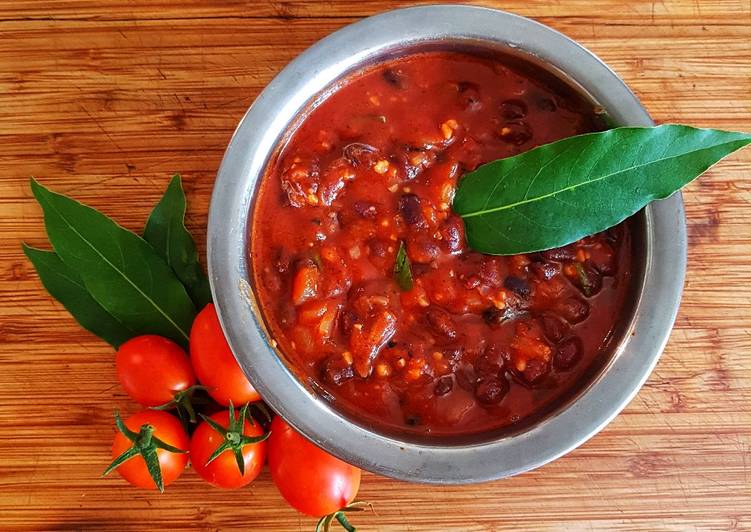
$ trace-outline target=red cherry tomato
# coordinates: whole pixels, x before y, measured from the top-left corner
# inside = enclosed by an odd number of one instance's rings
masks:
[[[231,402],[236,405],[241,405],[260,400],[260,396],[250,383],[235,359],[224,336],[214,305],[209,303],[195,318],[190,335],[190,355],[192,364],[199,381],[208,388],[208,392],[214,400],[227,407]]]
[[[125,420],[125,426],[133,432],[138,433],[143,425],[149,425],[153,427],[153,436],[167,444],[187,452],[190,443],[187,433],[178,419],[166,412],[154,410],[143,410],[131,416]],[[147,469],[144,459],[137,455],[117,467],[117,472],[127,481],[131,484],[145,489],[156,489],[156,486]],[[163,482],[165,486],[171,483],[179,477],[185,469],[188,461],[188,454],[175,453],[162,449],[156,449]],[[112,458],[116,458],[133,446],[133,442],[119,431],[115,436],[112,448]]]
[[[236,458],[231,448],[225,451],[207,465],[207,462],[216,449],[225,442],[227,438],[204,420],[196,429],[192,436],[190,450],[191,462],[194,469],[204,480],[217,487],[228,489],[238,488],[247,485],[260,474],[266,459],[266,441],[247,444],[241,447],[244,463],[244,474],[240,473]],[[258,423],[252,425],[246,420],[243,425],[243,435],[256,438],[264,435],[264,431]],[[226,429],[229,425],[229,411],[223,411],[213,415],[209,418]]]
[[[271,476],[282,495],[291,506],[301,512],[314,517],[321,517],[345,507],[353,501],[359,489],[361,474],[359,469],[325,452],[298,433],[277,415],[272,422],[270,432],[268,453]]]
[[[144,406],[157,406],[167,403],[173,399],[174,393],[185,390],[197,382],[188,357],[183,349],[172,341],[156,335],[145,335],[136,337],[122,344],[116,353],[116,367],[118,378],[125,390],[132,399]]]

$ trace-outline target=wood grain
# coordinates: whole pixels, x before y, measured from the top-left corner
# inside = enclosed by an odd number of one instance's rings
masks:
[[[281,1],[9,0],[0,2],[0,390],[0,528],[130,530],[181,529],[312,530],[313,522],[285,506],[266,473],[248,489],[233,494],[208,487],[191,470],[162,496],[130,488],[118,477],[99,478],[108,461],[113,409],[135,410],[115,381],[112,350],[83,331],[44,291],[20,249],[20,241],[45,245],[40,212],[29,195],[29,175],[114,216],[128,228],[138,230],[173,172],[182,172],[189,200],[188,224],[203,249],[209,195],[221,155],[239,118],[265,84],[295,55],[330,32],[362,16],[399,6],[396,1]],[[366,474],[360,496],[375,503],[377,515],[361,516],[362,530],[672,530],[751,530],[751,150],[747,150],[722,163],[685,191],[690,240],[689,267],[684,299],[672,338],[655,372],[630,406],[596,437],[572,453],[539,470],[507,480],[471,487],[421,487]],[[747,0],[534,2],[477,2],[532,16],[580,41],[609,63],[637,93],[656,120],[751,131],[751,3]]]

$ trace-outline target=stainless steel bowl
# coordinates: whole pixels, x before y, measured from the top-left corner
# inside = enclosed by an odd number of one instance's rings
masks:
[[[250,217],[258,184],[272,155],[302,110],[351,71],[386,58],[428,48],[480,48],[511,53],[543,65],[599,102],[619,125],[651,126],[652,120],[626,85],[597,57],[567,37],[537,22],[504,12],[474,7],[446,5],[401,9],[371,17],[337,31],[308,49],[279,73],[255,101],[238,126],[221,163],[211,202],[208,232],[209,269],[214,298],[225,333],[240,365],[269,404],[294,427],[332,454],[365,469],[398,479],[434,483],[469,483],[501,478],[534,469],[572,450],[603,428],[635,395],[656,364],[674,323],[682,290],[686,259],[686,231],[681,195],[650,205],[636,217],[636,236],[639,243],[632,314],[625,316],[598,368],[593,368],[591,380],[553,411],[510,432],[480,434],[465,438],[434,440],[382,432],[340,412],[308,382],[299,379],[272,346],[252,289],[248,251]]]

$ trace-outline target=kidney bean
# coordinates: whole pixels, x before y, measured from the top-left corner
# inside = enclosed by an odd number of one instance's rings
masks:
[[[475,386],[477,379],[473,366],[468,364],[464,364],[455,371],[456,382],[460,387],[466,391],[472,392],[475,390]]]
[[[308,204],[308,198],[309,190],[317,191],[320,176],[318,162],[314,159],[292,163],[284,169],[280,177],[282,190],[286,193],[287,200],[290,206],[298,208]]]
[[[280,273],[286,273],[289,269],[291,265],[293,260],[293,256],[290,252],[283,248],[279,248],[276,252],[276,259],[274,263],[276,270]]]
[[[426,313],[426,317],[429,324],[434,331],[448,338],[452,339],[456,337],[456,330],[453,319],[451,317],[447,312],[437,307],[430,307]]]
[[[553,99],[546,97],[540,97],[535,99],[535,104],[538,109],[548,112],[552,112],[556,111],[558,106]]]
[[[349,166],[349,162],[344,158],[338,158],[330,163],[322,173],[318,189],[318,201],[314,201],[312,198],[308,197],[308,203],[315,207],[321,204],[325,206],[330,206],[344,188],[346,180],[351,176],[351,170]]]
[[[501,263],[499,259],[491,257],[485,257],[480,267],[478,274],[481,279],[487,284],[496,287],[501,285],[503,278]]]
[[[422,213],[420,200],[418,196],[410,193],[411,194],[404,194],[400,197],[398,205],[399,206],[399,210],[404,220],[408,225],[418,227],[424,227],[426,223]]]
[[[559,370],[568,370],[575,366],[581,357],[582,351],[582,344],[580,338],[576,337],[570,337],[563,341],[558,345],[554,355],[553,363],[555,368]]]
[[[456,253],[461,251],[464,247],[463,223],[459,217],[451,214],[442,225],[440,229],[440,233],[442,237],[442,241],[446,250],[450,253]]]
[[[521,278],[514,276],[507,276],[504,282],[504,287],[507,289],[512,291],[518,295],[523,298],[528,298],[531,292],[531,288],[528,282]]]
[[[278,303],[277,310],[277,317],[280,323],[285,327],[293,325],[296,321],[296,309],[293,304],[292,304],[285,299],[281,299]]]
[[[541,280],[549,280],[553,277],[560,272],[561,268],[560,264],[555,262],[533,262],[530,266],[531,271],[535,276]]]
[[[362,143],[351,143],[343,148],[343,155],[349,164],[355,167],[362,166],[372,166],[375,162],[377,158],[377,149],[370,145]]]
[[[617,269],[615,262],[615,253],[612,248],[612,247],[604,243],[600,243],[600,245],[590,249],[590,257],[589,261],[592,266],[603,275],[608,276],[615,275]]]
[[[353,206],[353,210],[357,213],[357,215],[363,218],[374,218],[377,216],[378,212],[376,205],[370,202],[364,201],[356,201]]]
[[[381,258],[385,258],[388,252],[389,243],[383,240],[373,238],[375,239],[368,240],[367,244],[370,251],[371,256]]]
[[[487,309],[483,312],[482,316],[485,323],[494,328],[509,320],[514,319],[523,314],[523,312],[511,306],[507,305],[502,310],[494,306]]]
[[[566,247],[555,248],[544,251],[541,253],[544,259],[548,261],[556,261],[560,262],[565,261],[572,261],[575,257],[575,251],[570,247],[566,246]]]
[[[535,358],[527,359],[525,369],[518,374],[524,382],[529,385],[533,385],[537,383],[548,373],[550,368],[549,364],[542,360]]]
[[[481,282],[480,278],[475,275],[471,275],[463,279],[459,278],[463,281],[463,285],[466,289],[471,290],[480,286]]]
[[[411,240],[407,243],[407,250],[409,258],[414,262],[420,264],[428,264],[434,261],[439,254],[440,250],[439,246],[430,238],[423,237]]]
[[[404,74],[401,70],[397,70],[388,68],[383,71],[382,76],[385,81],[389,84],[399,89],[403,89],[405,86],[405,78]]]
[[[434,394],[437,396],[442,396],[448,394],[452,390],[453,386],[453,379],[450,375],[446,375],[439,378],[436,382],[434,389]]]
[[[515,120],[525,118],[528,112],[526,103],[517,99],[510,99],[501,103],[501,116],[507,120]]]
[[[493,353],[480,355],[473,364],[477,376],[481,379],[481,378],[489,376],[496,376],[500,374],[504,364],[504,360],[499,353],[495,357]]]
[[[440,349],[443,354],[445,362],[451,367],[455,367],[462,357],[465,350],[462,345],[450,345]]]
[[[358,316],[353,311],[346,307],[340,311],[339,318],[339,322],[342,333],[346,338],[350,335],[353,325],[359,321]]]
[[[560,301],[556,306],[557,312],[567,321],[572,324],[578,323],[584,320],[589,315],[590,307],[586,302],[574,297],[573,297]]]
[[[334,355],[325,359],[322,364],[322,379],[326,382],[338,386],[351,379],[354,377],[354,371],[352,365],[346,362],[346,360],[340,355]]]
[[[272,293],[277,294],[281,291],[283,284],[281,277],[279,276],[277,272],[269,269],[263,271],[263,277],[264,286],[268,291]]]
[[[500,130],[500,137],[505,142],[519,146],[529,141],[532,137],[532,130],[526,122],[520,120],[518,121],[511,121],[504,124]]]
[[[551,342],[556,343],[560,342],[569,331],[569,325],[558,317],[550,314],[544,314],[541,318],[544,334]]]
[[[478,111],[482,106],[480,98],[479,86],[475,83],[466,81],[462,81],[457,84],[457,88],[460,98],[461,105],[466,109],[472,111]]]
[[[416,414],[409,414],[405,416],[405,424],[409,426],[416,426],[421,424],[422,420],[420,416]]]
[[[497,376],[480,378],[475,388],[475,396],[480,403],[487,405],[497,404],[501,401],[509,390],[509,386],[508,382],[505,378]]]

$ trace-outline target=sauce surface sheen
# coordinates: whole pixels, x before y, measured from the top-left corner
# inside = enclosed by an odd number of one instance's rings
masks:
[[[501,258],[477,253],[467,249],[462,223],[449,207],[459,178],[481,164],[569,136],[603,128],[593,107],[572,90],[518,62],[455,52],[430,52],[394,60],[355,74],[306,115],[272,164],[262,183],[254,213],[251,255],[256,290],[268,327],[283,353],[297,369],[324,387],[339,407],[365,421],[387,427],[432,434],[468,433],[508,426],[537,412],[577,385],[606,342],[624,306],[630,278],[631,243],[627,223],[560,249]],[[394,277],[395,257],[402,241],[411,262],[413,289],[403,292]]]

